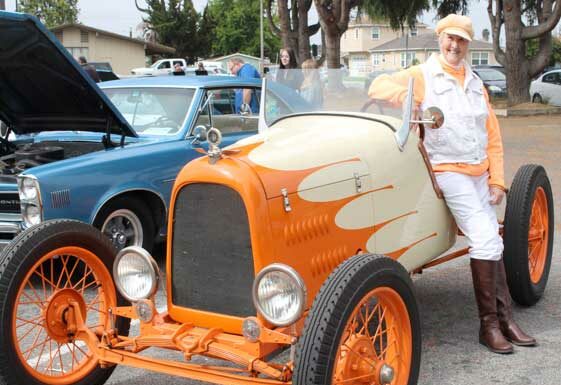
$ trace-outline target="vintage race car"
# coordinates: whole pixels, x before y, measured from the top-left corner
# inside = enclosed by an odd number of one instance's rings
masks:
[[[410,274],[466,254],[467,248],[443,255],[456,241],[459,232],[438,189],[423,146],[423,131],[437,128],[443,113],[432,109],[430,119],[411,121],[411,106],[401,118],[364,112],[352,112],[351,103],[361,90],[338,90],[334,99],[325,94],[325,110],[290,114],[268,90],[261,100],[260,132],[220,150],[221,131],[200,129],[200,138],[209,140],[208,154],[187,164],[175,179],[169,213],[165,282],[152,256],[141,247],[131,246],[117,252],[97,228],[72,220],[46,221],[20,234],[0,255],[0,379],[9,384],[103,384],[116,365],[131,366],[217,384],[416,384],[421,356],[420,320]],[[541,298],[547,281],[551,261],[554,224],[551,187],[544,168],[528,164],[519,170],[509,191],[504,224],[505,262],[511,294],[519,304],[530,306]],[[146,349],[166,349],[181,352],[183,361],[152,357]],[[155,294],[160,285],[167,293],[166,310],[155,307]],[[206,364],[191,362],[196,355],[216,359]],[[139,320],[139,331],[129,335],[130,320]],[[341,78],[329,79],[331,90]]]

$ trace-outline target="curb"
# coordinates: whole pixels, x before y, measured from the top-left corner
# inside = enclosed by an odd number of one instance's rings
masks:
[[[555,108],[529,109],[495,109],[495,114],[502,117],[521,116],[529,116],[546,115],[561,114],[561,107],[553,107]]]

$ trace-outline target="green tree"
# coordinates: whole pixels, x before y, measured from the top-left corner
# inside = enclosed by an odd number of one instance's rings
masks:
[[[147,8],[141,8],[136,0],[135,1],[136,8],[147,15],[143,19],[156,34],[156,40],[162,44],[173,47],[177,50],[174,56],[186,58],[191,63],[196,60],[201,48],[198,43],[198,35],[197,31],[199,20],[199,15],[194,8],[192,0],[146,0]]]
[[[494,53],[496,60],[506,68],[508,103],[510,105],[526,102],[530,100],[529,90],[531,79],[540,73],[551,60],[552,50],[552,37],[551,32],[561,18],[561,2],[549,0],[487,0],[487,9],[490,22],[493,42]],[[446,12],[441,12],[439,7],[439,15],[444,16],[448,13],[461,10],[465,13],[467,0],[447,0],[439,1],[433,0],[441,6],[445,5]],[[536,40],[536,49],[528,53],[527,42]],[[499,46],[502,30],[505,34],[505,48]]]
[[[208,4],[209,15],[215,25],[211,51],[213,55],[227,55],[235,52],[239,52],[255,56],[260,56],[260,4],[259,0],[210,0]],[[264,55],[270,57],[280,49],[280,39],[271,32],[268,28],[264,28]]]
[[[77,7],[78,0],[20,0],[19,5],[19,11],[22,12],[31,14],[37,17],[49,28],[64,24],[75,23],[78,21],[79,8]]]

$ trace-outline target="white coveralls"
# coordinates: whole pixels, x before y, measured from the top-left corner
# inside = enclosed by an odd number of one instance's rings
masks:
[[[425,84],[425,94],[421,109],[425,110],[431,106],[437,106],[444,112],[445,120],[442,128],[426,128],[424,144],[432,164],[455,163],[478,164],[487,159],[487,132],[486,123],[488,112],[482,81],[474,75],[469,65],[465,64],[465,85],[460,85],[457,80],[443,70],[436,55],[432,55],[427,62],[421,65]],[[458,226],[468,239],[470,258],[498,261],[502,258],[503,244],[502,238],[499,234],[499,228],[495,209],[490,203],[489,176],[487,172],[479,176],[474,176],[453,172],[437,172],[436,177],[438,184],[442,191],[447,204]]]

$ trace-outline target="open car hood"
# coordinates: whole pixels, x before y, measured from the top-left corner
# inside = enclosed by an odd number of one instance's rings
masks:
[[[137,137],[136,133],[108,98],[53,35],[35,17],[24,14],[0,11],[0,119],[10,126],[16,134],[25,134],[43,131],[78,130],[83,131],[106,132],[109,126],[112,134]]]

